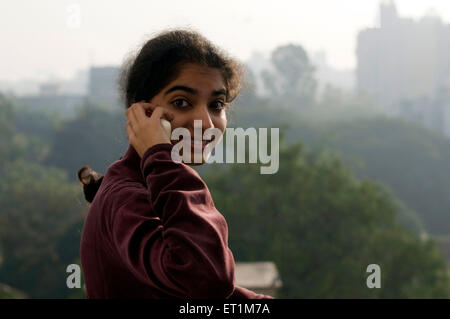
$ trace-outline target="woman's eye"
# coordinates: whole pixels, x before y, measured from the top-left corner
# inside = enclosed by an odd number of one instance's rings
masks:
[[[178,99],[172,102],[172,103],[175,107],[180,108],[184,108],[188,106],[190,104],[184,99]],[[183,104],[183,102],[186,102],[186,104]]]
[[[221,109],[225,108],[225,103],[221,101],[216,101],[211,104],[213,109],[218,110],[223,110]]]

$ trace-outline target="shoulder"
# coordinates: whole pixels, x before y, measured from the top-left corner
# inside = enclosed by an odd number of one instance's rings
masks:
[[[139,168],[129,166],[129,164],[122,160],[118,160],[111,164],[104,176],[102,184],[99,190],[99,195],[107,204],[115,201],[122,202],[124,201],[133,194],[138,193],[145,192],[146,188],[145,181],[141,178]]]
[[[90,206],[88,214],[88,219],[92,222],[95,220],[101,223],[108,233],[112,228],[113,220],[122,206],[141,197],[146,197],[145,193],[146,189],[144,185],[139,181],[133,178],[131,173],[127,171],[127,167],[123,165],[120,161],[116,161],[108,168],[103,178],[103,180],[91,205]]]

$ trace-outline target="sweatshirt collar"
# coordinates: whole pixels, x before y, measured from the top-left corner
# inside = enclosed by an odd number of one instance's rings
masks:
[[[124,155],[120,158],[122,160],[131,162],[135,163],[136,162],[140,162],[140,157],[137,152],[131,144],[129,144],[128,148]]]
[[[144,182],[144,177],[143,179],[142,173],[140,169],[140,165],[141,159],[139,155],[133,146],[130,143],[127,150],[124,155],[120,158],[120,161],[133,172],[134,177],[138,178],[140,182],[141,181]]]

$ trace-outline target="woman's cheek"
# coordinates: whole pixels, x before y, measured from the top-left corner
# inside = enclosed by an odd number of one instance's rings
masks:
[[[215,127],[219,128],[222,132],[223,131],[226,129],[227,125],[227,117],[225,112],[222,113],[214,122]]]

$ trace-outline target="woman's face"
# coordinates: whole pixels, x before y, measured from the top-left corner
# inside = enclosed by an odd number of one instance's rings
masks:
[[[194,120],[202,120],[202,134],[209,128],[217,128],[223,133],[226,128],[227,122],[225,106],[226,100],[226,88],[221,74],[219,69],[202,66],[190,63],[183,66],[178,77],[161,90],[158,94],[151,99],[150,103],[161,106],[171,112],[175,118],[171,121],[172,130],[179,127],[183,127],[189,130],[192,140],[194,137]],[[194,149],[191,147],[191,163],[194,163]],[[172,141],[173,145],[179,141]]]

